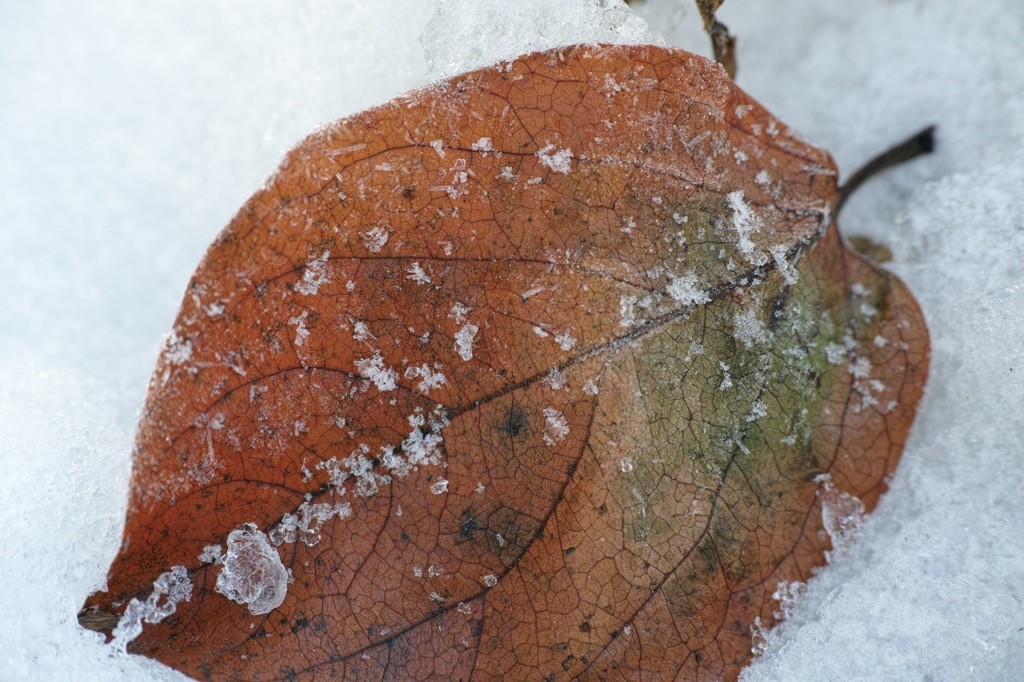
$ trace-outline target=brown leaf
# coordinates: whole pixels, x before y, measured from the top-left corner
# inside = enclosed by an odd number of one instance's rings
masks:
[[[916,301],[896,278],[845,249],[829,216],[839,197],[829,154],[805,143],[733,85],[716,64],[678,50],[635,46],[571,48],[533,55],[456,78],[331,125],[303,141],[218,238],[197,270],[153,377],[139,429],[124,544],[110,571],[107,590],[88,599],[89,613],[119,615],[118,641],[139,652],[201,679],[703,679],[735,676],[751,655],[752,628],[772,624],[778,582],[806,580],[861,509],[872,509],[899,457],[925,380],[929,341]]]

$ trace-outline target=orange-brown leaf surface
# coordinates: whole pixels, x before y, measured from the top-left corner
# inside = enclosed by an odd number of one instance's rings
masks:
[[[633,46],[571,48],[528,56],[421,90],[324,128],[303,141],[217,238],[193,278],[152,379],[139,429],[124,540],[104,591],[88,599],[89,613],[120,616],[116,640],[199,679],[642,680],[732,678],[751,657],[752,628],[772,624],[777,583],[808,579],[852,511],[873,508],[898,460],[926,376],[929,340],[913,296],[896,278],[845,249],[829,216],[838,199],[835,165],[827,153],[804,142],[736,87],[713,62],[678,50]]]

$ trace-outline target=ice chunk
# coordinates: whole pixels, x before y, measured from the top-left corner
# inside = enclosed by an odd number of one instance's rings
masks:
[[[287,590],[288,574],[276,550],[271,545],[266,535],[253,524],[245,524],[240,528],[232,531],[227,538],[227,552],[223,559],[223,566],[216,582],[215,591],[240,604],[247,605],[253,616],[269,613],[283,602]]]
[[[153,583],[153,590],[144,602],[134,598],[130,601],[113,632],[114,639],[112,645],[123,651],[129,643],[142,633],[143,621],[153,624],[160,622],[175,612],[178,602],[190,601],[192,592],[192,584],[187,571],[184,566],[174,566],[170,571],[162,573]]]
[[[434,13],[421,38],[431,75],[436,78],[443,78],[531,52],[578,43],[665,44],[664,39],[649,28],[646,22],[634,13],[620,0],[520,0],[513,2],[470,0],[434,0]]]

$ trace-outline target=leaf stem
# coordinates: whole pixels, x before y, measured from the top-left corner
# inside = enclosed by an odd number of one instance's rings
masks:
[[[892,167],[933,151],[935,147],[935,125],[931,125],[902,142],[873,158],[856,171],[848,180],[839,187],[840,198],[833,215],[837,215],[851,194],[870,178]]]

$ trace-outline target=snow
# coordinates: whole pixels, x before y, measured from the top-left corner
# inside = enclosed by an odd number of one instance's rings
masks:
[[[193,269],[210,241],[291,145],[316,125],[370,106],[427,81],[429,70],[418,38],[430,18],[430,4],[416,0],[343,1],[197,0],[65,2],[0,4],[0,265],[0,554],[1,680],[181,680],[181,676],[144,657],[119,655],[76,624],[76,612],[86,595],[100,587],[121,538],[134,422],[155,358]],[[787,623],[765,635],[763,656],[744,674],[747,680],[896,679],[1015,680],[1024,666],[1024,518],[1021,437],[1024,432],[1024,159],[1024,6],[1017,0],[980,2],[865,0],[857,3],[727,0],[721,18],[739,38],[739,83],[789,125],[834,153],[844,176],[880,150],[932,122],[940,125],[938,153],[873,179],[850,200],[840,221],[845,231],[891,246],[894,270],[907,281],[925,309],[934,342],[931,379],[910,444],[878,510],[861,520],[842,556],[805,586],[786,586],[778,592]],[[436,75],[558,43],[627,37],[640,24],[613,2],[465,3],[442,1],[429,44]],[[670,43],[708,53],[691,3],[647,0],[635,10]],[[436,457],[438,422],[422,420],[407,439],[423,463]]]
[[[431,68],[431,77],[442,78],[514,57],[527,52],[578,43],[665,43],[639,16],[628,10],[620,0],[518,0],[514,2],[467,0],[434,0],[434,12],[422,37],[427,61]]]

